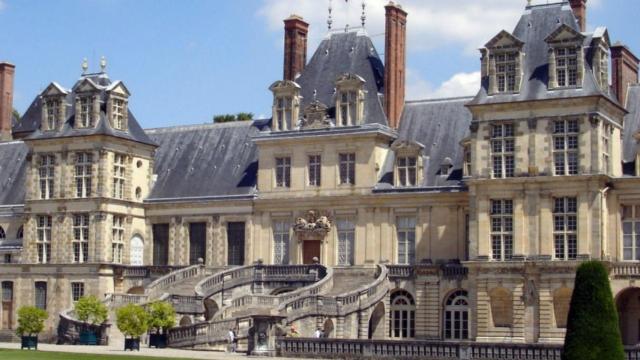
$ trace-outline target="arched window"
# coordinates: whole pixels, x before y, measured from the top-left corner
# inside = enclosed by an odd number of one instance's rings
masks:
[[[6,234],[3,228],[0,225],[0,239],[4,239],[6,238]]]
[[[454,339],[458,340],[463,339],[468,339],[469,335],[469,304],[467,291],[463,290],[457,290],[450,295],[446,300],[445,304],[444,319],[444,335],[445,339]]]
[[[16,238],[19,239],[23,239],[23,226],[20,226],[17,232]]]
[[[572,294],[572,290],[568,288],[558,288],[554,293],[553,297],[554,313],[557,328],[566,328],[567,318],[569,310],[571,299]]]
[[[399,290],[392,293],[391,298],[391,316],[389,329],[390,329],[390,338],[398,338],[402,339],[415,337],[415,302],[412,295],[408,292],[404,290]]]
[[[491,311],[494,327],[511,327],[513,322],[513,310],[512,293],[508,289],[502,288],[496,288],[490,291]]]

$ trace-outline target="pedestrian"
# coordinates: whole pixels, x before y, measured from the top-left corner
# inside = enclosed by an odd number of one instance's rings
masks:
[[[230,344],[230,350],[233,354],[234,353],[237,351],[237,345],[238,341],[236,333],[234,329],[232,328],[230,328],[228,334],[228,340]]]
[[[322,329],[319,326],[314,333],[314,338],[318,338],[319,339],[324,337],[324,333]]]

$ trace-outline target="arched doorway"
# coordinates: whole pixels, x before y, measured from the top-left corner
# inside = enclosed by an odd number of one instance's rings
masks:
[[[467,291],[463,290],[457,290],[450,294],[445,301],[444,314],[444,338],[457,340],[468,339],[469,335],[469,304]]]
[[[206,319],[208,321],[212,319],[218,311],[219,307],[215,301],[209,298],[204,300],[204,305],[205,309]]]
[[[397,290],[391,294],[391,315],[389,331],[391,338],[402,339],[411,338],[415,338],[415,302],[413,296],[405,290]]]
[[[324,323],[323,325],[324,335],[327,338],[333,338],[334,336],[334,325],[332,320],[331,319],[327,319]]]
[[[628,288],[619,293],[616,300],[616,306],[618,311],[620,328],[622,339],[624,345],[635,345],[640,343],[640,288]]]
[[[142,238],[138,235],[134,235],[131,239],[130,244],[130,264],[134,266],[142,266],[144,263],[144,243]]]
[[[369,321],[368,338],[371,339],[384,339],[384,326],[385,310],[384,303],[380,302],[375,307],[372,313]]]

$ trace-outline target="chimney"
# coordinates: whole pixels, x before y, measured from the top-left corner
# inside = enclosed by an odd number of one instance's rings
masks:
[[[297,76],[302,72],[306,64],[307,50],[307,39],[309,24],[304,21],[302,17],[295,15],[291,15],[290,17],[284,20],[285,26],[284,53],[284,80],[289,80],[294,81]]]
[[[0,62],[0,141],[7,140],[11,140],[11,133],[13,113],[13,89],[15,66],[12,64],[4,62]]]
[[[407,13],[398,5],[391,1],[385,8],[386,12],[385,33],[385,92],[384,97],[385,109],[390,127],[398,129],[405,99],[406,47],[406,23]]]
[[[581,32],[586,32],[586,19],[587,5],[586,7],[587,0],[569,0],[572,9],[574,14],[578,21],[580,28]]]
[[[618,42],[610,47],[612,62],[612,85],[613,91],[619,101],[622,105],[626,106],[627,95],[629,84],[638,84],[639,68],[640,60],[634,55],[628,47]]]

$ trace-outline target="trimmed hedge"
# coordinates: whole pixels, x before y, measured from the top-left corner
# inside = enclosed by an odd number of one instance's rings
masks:
[[[602,263],[597,261],[590,261],[582,264],[578,267],[568,317],[564,348],[562,360],[625,360],[625,355],[619,328],[618,317],[611,290],[607,271]]]

